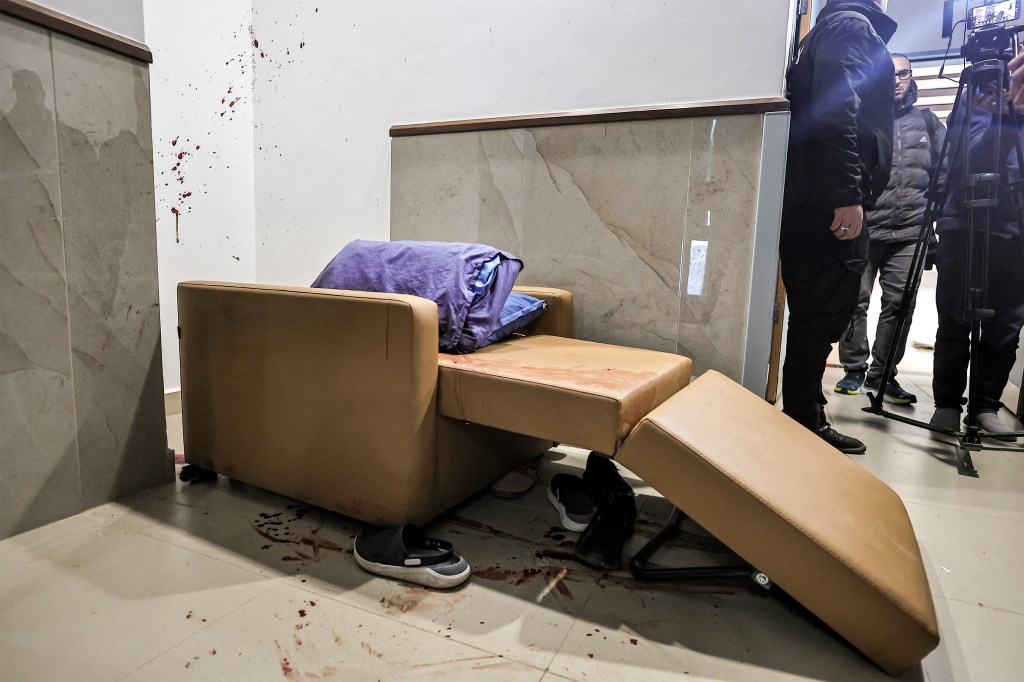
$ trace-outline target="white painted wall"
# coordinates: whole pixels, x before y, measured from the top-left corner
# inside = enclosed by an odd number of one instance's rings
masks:
[[[37,5],[41,5],[104,29],[139,42],[145,42],[143,0],[33,0]]]
[[[306,285],[344,244],[354,238],[387,239],[389,231],[390,128],[393,124],[639,105],[781,96],[783,88],[791,4],[788,0],[677,1],[522,0],[512,3],[465,0],[346,2],[253,0],[257,54],[256,107],[257,277],[262,281]]]
[[[943,52],[947,45],[947,39],[941,37],[943,1],[939,0],[889,0],[887,14],[899,23],[899,28],[889,43],[890,51],[914,55],[927,52]],[[954,22],[966,16],[966,0],[958,0],[954,7]],[[963,40],[963,26],[956,28],[951,51],[956,51]]]
[[[172,392],[180,388],[177,333],[176,284],[182,280],[199,279],[256,281],[254,242],[253,68],[250,31],[252,6],[249,0],[187,1],[146,0],[146,26],[154,61],[150,69],[163,354],[165,389]]]
[[[375,2],[312,0],[224,0],[220,2],[145,0],[147,41],[155,56],[152,74],[155,148],[157,152],[157,187],[166,387],[178,388],[173,286],[180,280],[196,277],[307,285],[342,246],[354,238],[387,239],[389,234],[390,126],[403,123],[656,104],[782,96],[793,0],[633,0],[627,3],[604,0],[521,0],[512,4],[478,0],[379,0]],[[176,149],[168,144],[176,135],[211,144],[187,159],[186,184],[163,186]],[[172,209],[182,189],[194,191],[180,220],[181,243],[174,242]],[[232,85],[239,99],[233,122],[220,118],[220,99]],[[255,82],[242,78],[241,68],[248,58],[254,64]],[[252,35],[243,22],[252,7]]]

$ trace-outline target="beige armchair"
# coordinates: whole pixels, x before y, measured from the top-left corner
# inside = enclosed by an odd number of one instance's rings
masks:
[[[922,659],[938,642],[936,617],[918,545],[903,503],[885,484],[820,439],[726,377],[710,371],[690,385],[691,360],[678,355],[572,339],[572,295],[559,289],[518,288],[548,301],[548,309],[525,334],[464,355],[438,354],[437,305],[415,296],[215,282],[185,282],[178,289],[185,459],[189,464],[375,524],[425,523],[557,442],[595,450],[620,461],[892,674]]]

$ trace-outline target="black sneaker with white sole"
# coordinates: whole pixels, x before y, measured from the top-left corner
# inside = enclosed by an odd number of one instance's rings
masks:
[[[396,528],[366,528],[357,535],[353,548],[354,557],[359,566],[369,572],[389,578],[394,578],[432,588],[450,588],[460,585],[470,577],[471,568],[467,561],[454,553],[454,547],[447,541],[428,537],[412,523]]]
[[[576,532],[583,532],[592,520],[596,512],[595,504],[587,487],[581,478],[568,474],[561,473],[554,475],[548,488],[547,495],[549,500],[558,512],[561,525],[565,530]]]

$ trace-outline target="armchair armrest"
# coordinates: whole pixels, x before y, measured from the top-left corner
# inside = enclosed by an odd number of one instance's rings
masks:
[[[513,291],[544,300],[549,305],[544,313],[535,321],[520,332],[526,335],[549,335],[573,338],[573,296],[571,292],[562,289],[543,287],[521,286],[514,286]]]

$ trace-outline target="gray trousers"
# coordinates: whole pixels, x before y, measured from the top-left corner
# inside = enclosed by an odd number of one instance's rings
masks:
[[[877,378],[883,373],[887,356],[895,333],[896,323],[904,288],[908,278],[916,242],[894,242],[872,241],[869,248],[869,263],[862,277],[859,299],[848,330],[841,338],[839,344],[840,361],[847,372],[865,372],[869,378]],[[867,328],[867,313],[876,276],[881,286],[881,305],[874,342],[870,349],[870,367]],[[902,339],[898,340],[897,353],[895,359],[897,366],[903,357],[916,300],[915,290]]]

